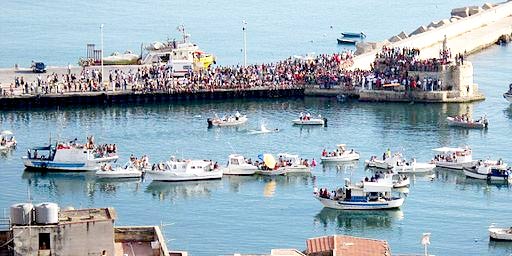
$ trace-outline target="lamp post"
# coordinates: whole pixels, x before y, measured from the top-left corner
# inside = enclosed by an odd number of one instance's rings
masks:
[[[103,80],[104,82],[104,68],[103,57],[104,47],[103,30],[104,24],[102,24],[100,25],[101,43],[101,76],[101,80],[100,82],[102,86],[104,85]],[[114,87],[113,90],[115,90]]]
[[[243,31],[244,47],[244,67],[248,66],[247,65],[247,47],[245,46],[247,46],[246,42],[247,44],[246,35],[246,27],[247,23],[244,19],[242,22],[243,26]]]

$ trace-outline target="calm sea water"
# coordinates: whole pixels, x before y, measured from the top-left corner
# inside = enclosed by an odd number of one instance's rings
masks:
[[[95,180],[94,174],[41,174],[24,172],[20,158],[28,147],[46,143],[49,137],[71,138],[95,135],[98,142],[119,144],[123,163],[130,154],[148,154],[153,161],[168,159],[171,154],[193,158],[206,158],[225,163],[228,154],[235,152],[254,158],[262,152],[292,152],[309,159],[318,158],[322,149],[345,143],[361,152],[363,160],[390,147],[427,162],[432,156],[432,147],[471,145],[477,158],[500,157],[512,164],[511,144],[512,108],[501,96],[510,80],[512,47],[494,47],[472,57],[475,70],[475,80],[487,97],[487,101],[471,104],[378,104],[351,102],[341,104],[332,99],[317,98],[247,101],[211,101],[176,104],[141,105],[106,108],[74,108],[0,112],[0,129],[14,130],[19,142],[18,150],[0,157],[0,206],[7,209],[9,205],[26,200],[29,193],[35,202],[54,201],[62,206],[87,207],[115,207],[118,213],[117,225],[165,225],[164,232],[170,248],[190,251],[194,255],[223,255],[235,252],[267,252],[272,248],[305,247],[305,238],[337,233],[389,240],[394,253],[421,252],[420,238],[423,232],[432,232],[431,252],[436,255],[512,255],[512,244],[488,242],[487,227],[492,223],[505,226],[512,224],[511,188],[468,179],[456,172],[437,170],[433,181],[425,177],[415,177],[404,206],[398,211],[364,212],[343,212],[325,209],[311,197],[313,182],[310,177],[295,176],[271,178],[251,177],[229,177],[219,181],[177,183],[135,182],[111,182]],[[422,24],[447,16],[451,8],[470,4],[462,1],[409,2],[356,1],[292,2],[288,1],[235,3],[220,1],[190,3],[157,1],[150,5],[141,1],[99,3],[54,1],[48,2],[12,1],[2,4],[0,54],[0,66],[10,66],[14,63],[29,63],[31,59],[43,59],[54,65],[73,63],[89,41],[99,41],[98,24],[105,23],[106,51],[129,48],[136,49],[140,43],[177,35],[174,29],[177,23],[185,23],[193,37],[203,48],[216,54],[222,63],[235,64],[241,60],[241,40],[240,21],[245,18],[250,23],[249,46],[250,62],[274,60],[297,53],[338,51],[335,41],[338,32],[364,30],[373,39],[382,39],[402,30],[409,31]],[[320,186],[337,186],[347,177],[355,180],[371,174],[364,170],[362,162],[338,167],[317,167],[313,172]],[[444,120],[446,116],[469,111],[476,117],[487,114],[491,123],[488,131],[468,131],[448,128]],[[247,125],[233,129],[207,129],[205,119],[215,113],[229,113],[237,110],[247,113],[251,119]],[[327,128],[301,128],[291,126],[290,120],[304,110],[321,114],[330,120]],[[247,132],[262,124],[282,130],[275,134],[251,135]]]

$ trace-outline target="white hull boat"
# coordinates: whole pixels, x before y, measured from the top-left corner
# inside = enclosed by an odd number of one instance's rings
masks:
[[[327,198],[322,198],[318,196],[314,197],[321,202],[324,207],[341,210],[376,210],[391,209],[398,208],[402,206],[404,202],[404,198],[395,198],[391,200],[383,200],[385,199],[373,201],[359,202],[355,202],[335,200]]]
[[[360,157],[359,153],[353,150],[347,150],[345,144],[338,144],[336,150],[333,152],[328,153],[325,149],[322,153],[321,160],[323,162],[345,162],[358,160],[361,158]]]
[[[506,170],[496,169],[489,166],[474,166],[470,168],[464,168],[463,171],[466,176],[471,178],[485,180],[510,182],[512,178],[512,177],[509,170]]]
[[[295,125],[318,125],[325,126],[326,122],[326,120],[324,117],[323,119],[319,118],[313,118],[305,120],[303,119],[296,119],[292,120],[292,123]]]
[[[440,161],[433,161],[433,162],[436,166],[437,167],[449,169],[461,170],[464,168],[469,168],[473,166],[477,163],[476,159],[475,161],[467,162],[458,162]]]
[[[303,165],[299,165],[295,166],[291,166],[281,167],[277,170],[279,171],[279,169],[283,169],[284,172],[288,174],[289,173],[311,173],[311,171],[310,167]]]
[[[399,173],[422,173],[432,171],[436,166],[435,164],[427,163],[423,163],[413,162],[406,164],[400,165],[393,167],[393,171]]]
[[[226,167],[222,169],[223,175],[254,175],[258,169],[258,167],[254,165],[248,163],[248,159],[247,161],[242,155],[235,154],[233,154],[228,157],[228,163]]]
[[[285,169],[278,169],[276,170],[260,170],[256,171],[256,174],[266,176],[276,176],[285,175],[287,173]]]
[[[447,117],[447,121],[449,126],[468,128],[482,129],[487,128],[488,128],[488,120],[485,118],[476,121],[472,120],[463,121],[453,117]]]
[[[450,169],[461,170],[464,168],[469,168],[476,165],[477,161],[472,160],[472,151],[468,147],[464,148],[455,148],[443,147],[434,149],[432,150],[441,153],[436,155],[432,161],[437,167]]]
[[[114,152],[105,152],[104,149],[100,149],[91,144],[87,146],[77,145],[68,145],[64,143],[58,143],[54,146],[37,147],[29,150],[28,155],[21,157],[25,168],[46,171],[98,171],[103,164],[114,162],[118,159],[118,155]]]
[[[167,181],[171,182],[186,181],[198,180],[221,179],[223,175],[223,171],[219,168],[213,167],[211,161],[197,160],[177,160],[173,159],[163,164],[157,164],[158,168],[153,168],[150,170],[145,171],[153,180],[158,181]]]
[[[240,115],[238,112],[234,115],[221,118],[220,119],[217,115],[213,118],[211,118],[207,119],[208,127],[218,126],[219,127],[223,127],[236,126],[244,124],[248,121],[248,119],[246,115]]]
[[[384,160],[374,159],[372,160],[365,160],[365,165],[368,167],[382,169],[390,169],[392,168],[392,164],[391,166],[387,161]]]
[[[6,151],[15,148],[17,144],[16,140],[15,140],[12,132],[8,130],[5,130],[0,132],[0,151]]]
[[[488,229],[491,240],[492,239],[495,240],[512,241],[512,228],[503,228],[495,227],[491,227]]]
[[[393,188],[402,188],[409,187],[410,185],[410,179],[407,177],[402,177],[397,180],[393,180]]]
[[[99,170],[96,172],[96,176],[100,178],[139,178],[142,176],[143,172],[135,168],[127,168],[117,167],[110,170]]]

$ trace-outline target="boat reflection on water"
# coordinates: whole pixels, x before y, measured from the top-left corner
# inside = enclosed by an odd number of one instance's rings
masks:
[[[235,193],[239,193],[244,185],[244,184],[257,183],[256,177],[252,176],[248,176],[230,175],[226,175],[221,179],[229,181],[228,182],[230,191]]]
[[[94,172],[73,173],[74,172],[36,172],[24,171],[22,175],[22,179],[27,180],[30,188],[33,193],[37,194],[59,196],[74,194],[81,194],[85,193],[90,198],[94,198],[94,195],[98,192],[103,194],[114,195],[123,187],[133,187],[132,191],[138,191],[140,188],[141,179],[115,180],[109,180],[97,179],[97,178]]]
[[[223,181],[221,180],[204,180],[202,181],[195,181],[173,182],[153,181],[146,187],[145,192],[149,193],[160,201],[168,200],[173,201],[180,199],[188,199],[198,197],[207,197],[211,196],[212,192],[222,187]]]
[[[402,220],[404,218],[404,214],[400,209],[390,210],[362,211],[358,210],[346,210],[346,211],[327,208],[323,208],[315,217],[315,225],[320,224],[325,229],[334,228],[338,231],[350,231],[354,230],[359,231],[367,229],[384,229],[391,228],[394,222]]]
[[[489,251],[489,255],[512,255],[512,243],[509,241],[503,241],[499,240],[489,239],[489,243],[488,245]]]
[[[322,162],[322,171],[324,172],[328,171],[345,172],[349,172],[349,173],[353,172],[359,168],[360,162],[360,161],[355,160],[357,161],[339,162]]]
[[[483,180],[466,177],[461,171],[456,171],[440,168],[438,168],[435,173],[435,180],[437,180],[446,183],[451,183],[457,185],[457,189],[464,190],[473,189],[476,191],[484,191],[484,193],[489,192],[493,187],[499,190],[503,189],[510,190],[510,184],[506,182],[500,181]]]
[[[509,107],[503,110],[504,114],[510,119],[512,119],[512,103]]]

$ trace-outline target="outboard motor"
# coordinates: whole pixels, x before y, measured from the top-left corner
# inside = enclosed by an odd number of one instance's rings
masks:
[[[213,123],[211,118],[208,118],[207,120],[207,124],[208,124],[207,128],[212,128],[213,127]]]
[[[323,118],[324,123],[324,127],[327,127],[327,118]]]
[[[487,119],[484,119],[484,128],[488,128],[488,126],[489,124]]]

